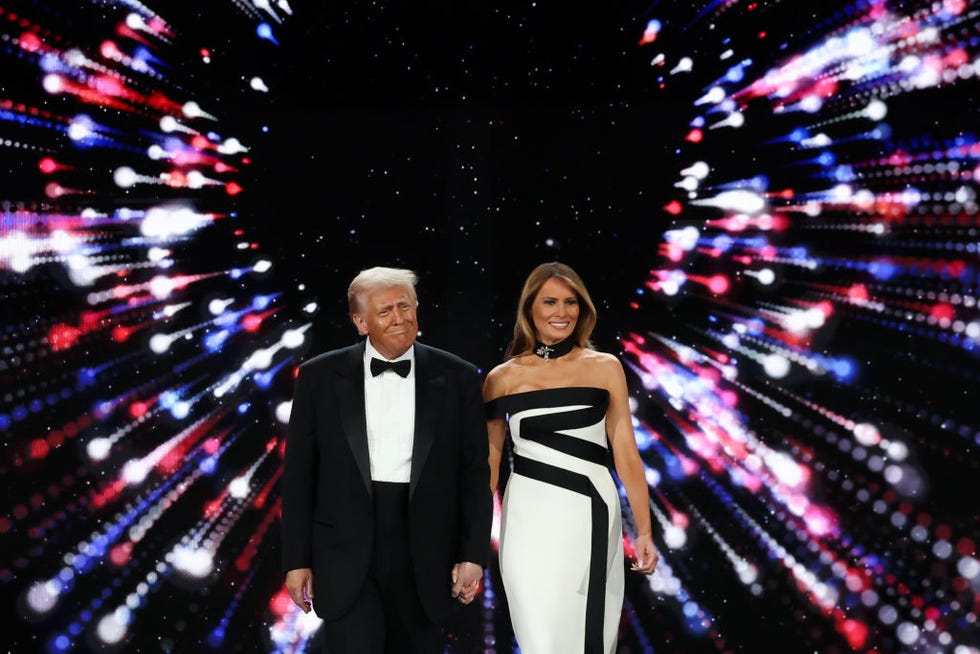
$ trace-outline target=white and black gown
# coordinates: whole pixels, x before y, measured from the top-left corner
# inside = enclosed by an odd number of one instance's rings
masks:
[[[522,654],[613,654],[616,645],[624,593],[624,562],[620,498],[608,465],[608,443],[604,421],[609,402],[608,390],[589,387],[573,387],[529,391],[496,398],[487,404],[488,416],[508,418],[515,463],[504,492],[500,530],[499,563],[514,632]]]

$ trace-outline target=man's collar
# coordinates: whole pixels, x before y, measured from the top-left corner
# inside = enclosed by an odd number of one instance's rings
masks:
[[[380,354],[372,344],[369,337],[365,339],[366,346],[365,349],[364,361],[368,363],[373,356],[384,360],[397,361],[406,359],[414,362],[414,343],[405,353],[394,359],[389,359]]]

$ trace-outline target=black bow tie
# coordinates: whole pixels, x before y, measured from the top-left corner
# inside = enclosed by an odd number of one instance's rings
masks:
[[[370,367],[372,375],[376,376],[387,370],[393,370],[403,378],[408,376],[411,366],[411,360],[405,359],[391,362],[373,357],[371,360]]]

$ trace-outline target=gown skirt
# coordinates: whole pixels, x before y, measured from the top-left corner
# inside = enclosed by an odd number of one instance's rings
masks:
[[[614,654],[624,598],[624,560],[620,498],[609,468],[605,416],[609,402],[608,390],[589,387],[573,387],[530,391],[500,397],[487,404],[488,415],[507,418],[513,447],[513,469],[504,492],[500,527],[499,564],[513,629],[521,654]]]

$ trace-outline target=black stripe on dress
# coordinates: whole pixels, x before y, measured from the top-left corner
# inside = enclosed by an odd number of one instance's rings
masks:
[[[608,531],[608,515],[606,505],[588,477],[568,470],[516,455],[514,459],[514,473],[572,491],[590,498],[592,516],[590,570],[586,606],[584,654],[602,654],[604,650],[603,637],[606,576],[606,542]]]
[[[602,420],[606,412],[606,406],[596,406],[556,413],[526,417],[522,419],[520,433],[523,439],[535,442],[577,458],[601,465],[605,464],[608,449],[602,445],[575,437],[557,433],[558,430],[595,425]]]
[[[573,405],[585,405],[602,407],[603,411],[608,408],[609,398],[609,391],[603,388],[593,387],[559,387],[555,388],[539,389],[501,396],[490,401],[485,404],[486,414],[488,418],[502,417],[507,414],[513,414],[528,409],[549,408]]]

